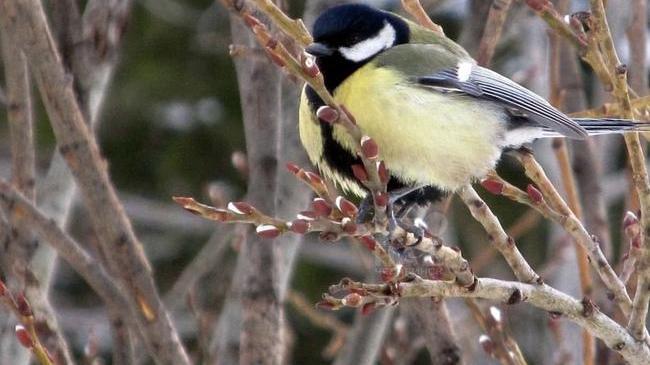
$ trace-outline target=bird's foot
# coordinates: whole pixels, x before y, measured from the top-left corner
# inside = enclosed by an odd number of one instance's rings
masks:
[[[408,246],[417,245],[422,241],[426,233],[426,230],[416,224],[412,224],[404,221],[403,219],[408,209],[405,210],[403,206],[396,216],[394,209],[394,202],[389,200],[389,204],[387,205],[388,227],[390,237],[394,237],[397,242],[403,246],[407,246],[405,243],[409,243]],[[413,235],[415,242],[411,241],[408,236],[409,234]]]
[[[370,222],[374,214],[373,200],[372,196],[369,194],[363,198],[359,204],[357,216],[356,221],[357,224],[364,224]]]

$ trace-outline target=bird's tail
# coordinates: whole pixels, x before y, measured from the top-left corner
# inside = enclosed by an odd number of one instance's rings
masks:
[[[590,136],[594,135],[613,134],[619,134],[631,132],[650,132],[650,122],[629,120],[625,119],[616,119],[606,118],[602,119],[580,118],[574,118],[573,120],[575,121],[586,130]]]
[[[649,137],[650,141],[650,122],[642,121],[635,121],[626,119],[604,118],[594,119],[596,118],[572,118],[576,122],[587,131],[589,136],[593,136],[609,134],[620,134],[632,132],[640,132]],[[561,133],[544,127],[542,137],[564,137]]]

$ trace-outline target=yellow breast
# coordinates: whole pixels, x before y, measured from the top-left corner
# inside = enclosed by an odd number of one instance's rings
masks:
[[[499,143],[505,132],[502,111],[486,103],[482,104],[463,96],[455,96],[432,91],[412,84],[398,73],[392,70],[368,64],[355,72],[335,90],[334,98],[351,110],[363,132],[376,140],[380,148],[380,156],[386,163],[392,175],[398,176],[404,181],[419,185],[434,185],[440,188],[452,191],[469,182],[474,178],[482,176],[495,165],[500,155]],[[341,126],[334,126],[334,137],[344,146],[351,150],[352,143],[349,136]]]

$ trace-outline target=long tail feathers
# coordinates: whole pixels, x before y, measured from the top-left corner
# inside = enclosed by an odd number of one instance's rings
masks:
[[[621,134],[631,132],[650,132],[650,122],[608,118],[599,119],[585,118],[574,118],[573,120],[585,129],[586,129],[589,135],[592,136],[610,134]],[[562,135],[545,129],[544,133],[545,137],[557,137]]]

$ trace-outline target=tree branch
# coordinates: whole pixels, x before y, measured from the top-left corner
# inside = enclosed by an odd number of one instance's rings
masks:
[[[128,291],[131,308],[137,313],[136,321],[146,336],[148,350],[157,361],[178,364],[189,364],[189,359],[163,306],[152,278],[149,264],[143,254],[141,245],[136,237],[111,184],[96,142],[89,130],[78,104],[69,78],[66,74],[46,21],[40,2],[33,0],[7,1],[0,4],[0,18],[3,29],[17,42],[24,46],[24,51],[30,63],[59,144],[59,149],[76,179],[88,209],[93,213],[90,217],[112,272],[118,273],[120,281]]]

